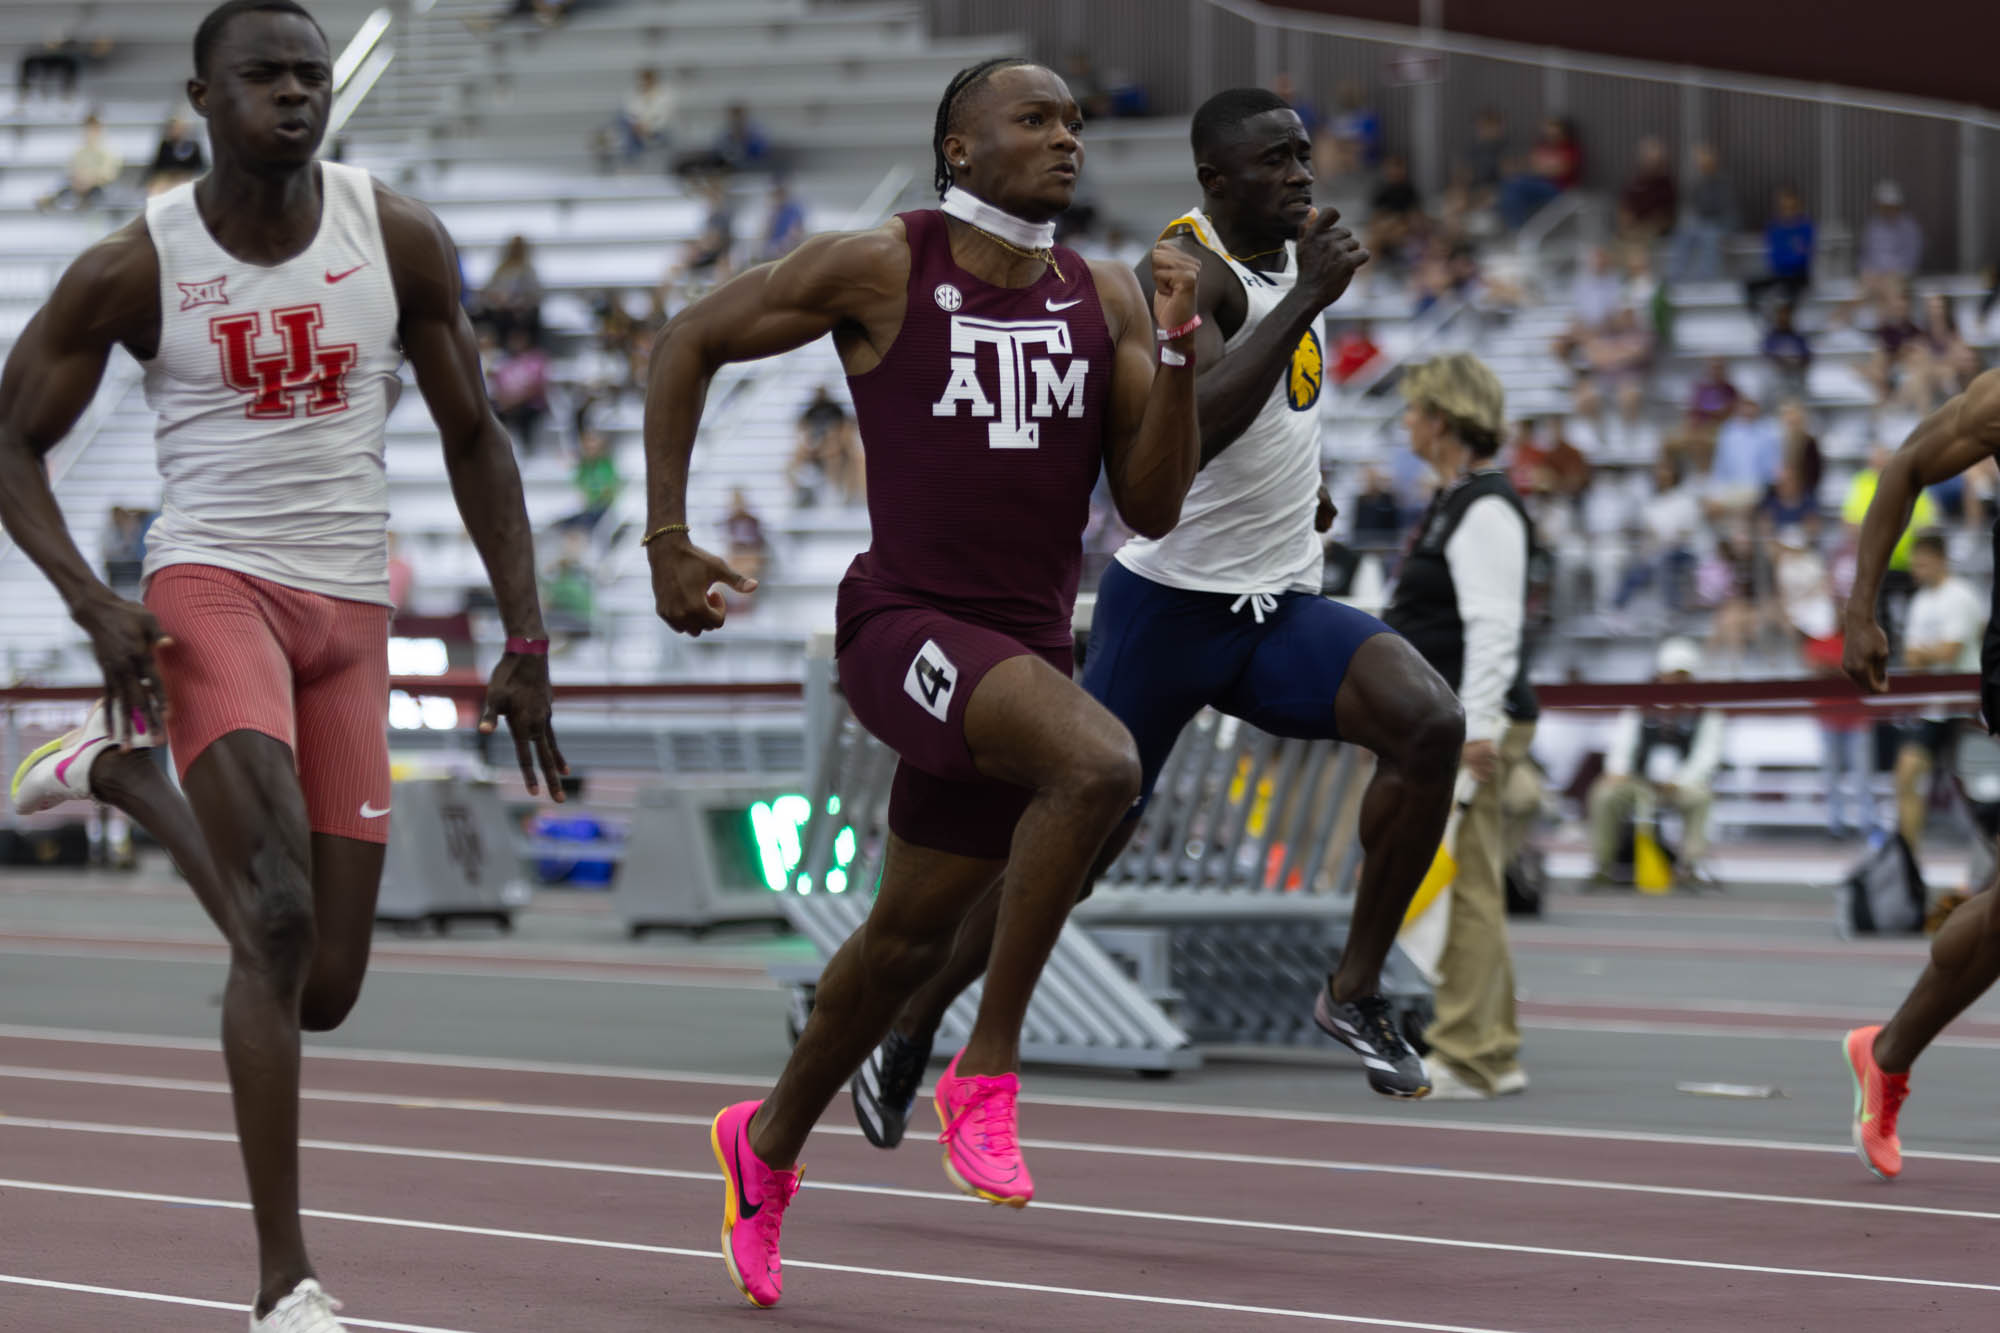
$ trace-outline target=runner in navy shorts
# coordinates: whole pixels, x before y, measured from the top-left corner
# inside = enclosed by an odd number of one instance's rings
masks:
[[[1082,685],[1126,724],[1139,748],[1143,772],[1139,810],[1143,808],[1182,729],[1206,706],[1276,735],[1293,738],[1339,740],[1334,704],[1356,651],[1371,636],[1394,632],[1376,618],[1351,606],[1299,590],[1280,593],[1262,603],[1224,594],[1183,590],[1156,583],[1112,561],[1100,584]]]

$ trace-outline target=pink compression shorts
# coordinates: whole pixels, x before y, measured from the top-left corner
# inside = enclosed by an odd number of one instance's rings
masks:
[[[387,843],[391,789],[387,736],[389,681],[387,650],[389,607],[319,595],[213,566],[185,564],[163,568],[150,578],[144,600],[174,644],[159,654],[162,681],[170,706],[167,729],[177,770],[184,780],[191,765],[213,742],[233,731],[252,729],[291,747],[312,831],[376,843]]]

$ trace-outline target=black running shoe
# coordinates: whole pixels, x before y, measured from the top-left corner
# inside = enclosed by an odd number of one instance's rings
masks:
[[[870,1142],[880,1148],[893,1149],[902,1141],[931,1050],[930,1043],[917,1044],[892,1031],[880,1046],[870,1053],[851,1084],[852,1100],[859,1125]]]
[[[1401,1098],[1423,1098],[1431,1092],[1430,1078],[1419,1055],[1407,1043],[1390,1004],[1378,994],[1366,995],[1348,1003],[1334,1000],[1330,982],[1320,988],[1312,1015],[1317,1026],[1361,1057],[1371,1087],[1380,1094]]]

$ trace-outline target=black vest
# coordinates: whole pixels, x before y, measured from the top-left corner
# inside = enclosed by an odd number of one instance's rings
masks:
[[[1464,629],[1455,588],[1444,549],[1473,502],[1488,495],[1500,495],[1520,516],[1528,534],[1529,556],[1533,556],[1533,524],[1502,470],[1495,468],[1469,473],[1438,492],[1417,528],[1415,541],[1402,562],[1394,592],[1382,619],[1409,640],[1455,692],[1461,689],[1464,663]],[[1538,702],[1528,679],[1527,622],[1524,608],[1521,651],[1516,676],[1505,700],[1505,715],[1517,722],[1535,721],[1539,714]]]
[[[1628,757],[1626,772],[1644,777],[1644,762],[1655,747],[1664,747],[1677,752],[1684,763],[1691,751],[1699,718],[1697,713],[1682,710],[1669,713],[1649,713],[1643,716],[1635,752]]]

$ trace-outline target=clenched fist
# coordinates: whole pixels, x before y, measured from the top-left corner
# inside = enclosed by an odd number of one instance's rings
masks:
[[[1314,209],[1302,226],[1297,244],[1300,283],[1312,292],[1322,307],[1332,304],[1345,292],[1356,271],[1371,258],[1348,229],[1337,226],[1339,215],[1337,209]]]
[[[1162,331],[1178,327],[1188,322],[1196,314],[1196,296],[1201,267],[1201,261],[1169,239],[1162,239],[1152,251],[1151,264],[1154,283],[1153,312],[1156,325]]]

